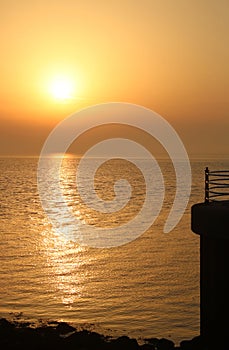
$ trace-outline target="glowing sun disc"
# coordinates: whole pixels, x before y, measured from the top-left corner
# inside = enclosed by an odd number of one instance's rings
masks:
[[[74,89],[73,82],[68,78],[61,77],[59,78],[54,79],[50,85],[50,91],[52,95],[55,99],[62,100],[73,98],[72,97]]]

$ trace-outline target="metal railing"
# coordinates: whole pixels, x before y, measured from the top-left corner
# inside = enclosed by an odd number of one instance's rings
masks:
[[[229,200],[229,170],[220,170],[210,171],[208,167],[205,170],[205,201],[206,203],[223,200]]]

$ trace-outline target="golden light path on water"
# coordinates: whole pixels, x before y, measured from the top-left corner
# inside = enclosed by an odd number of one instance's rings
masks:
[[[83,248],[79,247],[77,249],[73,243],[67,243],[63,241],[60,237],[55,237],[55,240],[45,239],[44,238],[44,242],[47,261],[47,266],[49,266],[50,272],[49,280],[53,290],[59,296],[60,294],[61,302],[70,308],[71,308],[76,299],[81,298],[84,287],[85,273],[79,273],[80,267],[83,263],[83,257],[79,255]],[[65,253],[67,250],[67,254]]]
[[[73,304],[76,300],[81,298],[84,289],[86,276],[86,271],[82,271],[81,268],[85,263],[85,256],[82,254],[85,249],[74,242],[65,240],[64,224],[62,227],[63,236],[56,232],[54,228],[47,223],[48,228],[43,233],[44,238],[43,240],[44,248],[43,250],[46,256],[47,261],[47,265],[49,268],[49,279],[51,287],[56,295],[55,298],[60,298],[62,303],[71,309]],[[63,186],[64,193],[66,198],[71,197],[75,198],[74,193],[67,181],[70,175],[72,176],[68,167],[65,167],[61,176],[61,183],[66,182]],[[60,216],[62,215],[61,204],[57,205],[54,204],[55,215]],[[82,219],[82,215],[79,210],[75,210],[74,215]],[[63,218],[63,223],[65,219],[67,226],[69,218]],[[60,155],[55,155],[54,159]]]

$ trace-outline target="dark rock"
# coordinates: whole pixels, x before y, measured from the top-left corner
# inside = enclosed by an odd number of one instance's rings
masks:
[[[76,329],[68,324],[64,322],[60,322],[57,326],[56,329],[59,334],[64,335],[68,334],[72,332],[76,331]]]
[[[140,349],[143,350],[156,350],[156,348],[152,345],[148,344],[144,344],[140,346]]]
[[[15,327],[14,328],[14,324],[13,324],[5,319],[6,318],[1,318],[0,321],[0,336],[6,336],[4,335],[9,334],[13,332]]]
[[[104,348],[104,337],[99,334],[95,332],[92,332],[85,330],[77,332],[76,332],[67,337],[63,339],[63,343],[69,347],[67,348],[72,348],[77,349],[77,346],[80,347],[87,349],[100,349]]]
[[[192,338],[194,339],[181,341],[180,346],[181,350],[208,350],[208,349],[204,344],[202,337],[199,336],[197,337]],[[221,350],[220,348],[219,350]]]
[[[163,338],[161,340],[160,338],[157,345],[157,349],[160,350],[170,350],[174,349],[174,343],[170,340]]]
[[[155,348],[158,344],[159,340],[158,338],[145,338],[144,340],[149,344],[154,346]]]
[[[126,336],[122,336],[116,339],[111,341],[110,344],[110,348],[116,350],[139,350],[140,348],[138,344],[136,339],[133,339]]]
[[[146,338],[145,341],[147,341],[148,344],[154,346],[155,349],[160,350],[169,350],[174,349],[174,343],[170,340],[163,338],[160,339],[156,338]]]
[[[35,332],[37,336],[40,340],[43,343],[49,343],[56,344],[61,341],[59,335],[53,327],[49,326],[44,326],[36,328]]]
[[[27,348],[36,349],[45,345],[45,339],[38,333],[36,329],[28,328],[16,328],[15,330],[15,334],[13,339],[11,339],[12,343],[12,344],[16,344],[19,346],[17,347],[22,347],[23,349]]]

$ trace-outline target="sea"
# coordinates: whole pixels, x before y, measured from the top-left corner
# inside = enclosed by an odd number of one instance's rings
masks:
[[[128,242],[110,247],[96,247],[85,244],[54,226],[46,209],[42,204],[37,183],[38,157],[5,157],[0,159],[0,289],[0,316],[9,319],[18,319],[35,323],[41,321],[65,321],[77,327],[92,329],[104,334],[115,336],[126,335],[140,340],[151,337],[167,338],[178,344],[181,340],[190,339],[198,335],[200,331],[199,264],[199,236],[191,231],[191,205],[204,201],[204,169],[208,166],[210,170],[229,169],[229,160],[209,158],[191,159],[192,183],[188,204],[175,228],[170,232],[164,233],[163,229],[173,203],[176,189],[176,177],[173,164],[170,159],[158,159],[165,186],[164,200],[158,215],[150,227],[136,237],[131,238],[131,232],[125,232],[130,238]],[[84,203],[77,188],[76,175],[80,159],[72,157],[65,157],[61,166],[60,185],[63,197],[69,208],[69,215],[77,218],[78,222],[95,227],[105,228],[110,233],[113,228],[127,223],[134,218],[141,209],[146,196],[146,188],[141,170],[129,161],[114,159],[103,163],[94,175],[95,191],[102,201],[114,200],[115,196],[114,186],[116,179],[125,178],[129,183],[132,190],[129,202],[116,213],[98,212]],[[89,159],[84,175],[81,179],[81,187],[86,191],[94,159]],[[60,218],[62,214],[62,202],[52,202],[52,214]],[[144,215],[136,225],[135,229],[140,231],[144,224]],[[151,171],[147,164],[148,160],[142,160],[144,172]],[[52,174],[47,173],[47,179],[51,190],[52,182]],[[126,190],[119,182],[119,196]],[[184,173],[184,185],[187,180]],[[50,194],[47,190],[47,201]]]

